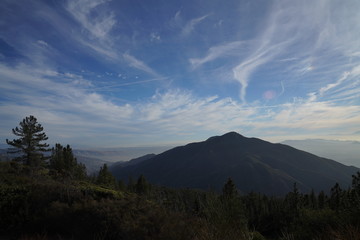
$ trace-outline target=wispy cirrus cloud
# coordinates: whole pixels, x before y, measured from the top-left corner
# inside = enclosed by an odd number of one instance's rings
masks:
[[[186,23],[184,27],[182,28],[181,35],[182,37],[186,37],[191,34],[194,30],[196,26],[206,19],[209,15],[205,15],[200,17],[192,19]]]
[[[239,48],[243,46],[244,42],[242,41],[233,41],[235,42],[225,43],[217,46],[211,47],[209,49],[206,56],[202,58],[191,58],[189,61],[194,69],[208,62],[215,60],[219,58],[224,57],[231,55],[234,56],[239,49]]]
[[[317,101],[329,101],[333,102],[350,101],[355,101],[360,99],[360,82],[358,78],[360,75],[359,66],[355,66],[352,70],[343,72],[341,76],[336,80],[326,84],[325,86],[321,86],[317,91],[307,93],[312,102]]]
[[[61,134],[66,132],[73,137],[77,135],[83,135],[82,131],[97,132],[96,128],[102,128],[102,119],[106,118],[108,123],[112,122],[114,123],[122,119],[127,119],[132,114],[132,110],[131,106],[126,104],[120,105],[115,104],[92,90],[93,86],[85,78],[79,83],[79,76],[71,74],[65,74],[49,69],[34,69],[32,66],[20,65],[15,68],[10,68],[1,64],[0,68],[1,72],[2,84],[0,89],[6,93],[2,97],[7,99],[6,104],[0,104],[0,114],[7,114],[6,122],[4,119],[3,124],[8,126],[10,120],[14,123],[15,119],[21,119],[25,116],[32,115],[39,116],[45,124],[51,128],[50,133],[56,141],[58,139],[57,134]],[[1,129],[6,129],[3,125]]]
[[[134,81],[120,83],[112,84],[108,84],[105,86],[93,88],[97,92],[101,92],[105,91],[106,92],[110,92],[116,89],[122,88],[122,87],[134,85],[138,85],[146,83],[161,81],[165,81],[169,79],[166,77],[157,77],[148,79],[144,80]]]
[[[117,23],[115,15],[107,5],[111,0],[97,0],[93,1],[87,0],[77,0],[75,1],[69,1],[67,5],[67,9],[81,25],[86,30],[90,33],[90,36],[79,39],[79,40],[83,45],[88,47],[108,58],[119,63],[123,60],[132,67],[156,77],[161,77],[158,73],[141,60],[140,60],[126,52],[121,54],[123,50],[116,47],[114,43],[114,38],[111,33],[112,30]],[[160,40],[160,36],[152,32],[151,39]]]
[[[115,13],[111,9],[109,4],[112,0],[76,0],[72,1],[67,1],[65,7],[68,12],[75,20],[79,24],[80,30],[79,32],[72,34],[72,37],[80,44],[91,49],[98,54],[112,61],[118,61],[119,59],[118,49],[115,47],[114,40],[114,35],[112,32],[117,23]]]
[[[344,82],[350,74],[350,72],[345,72],[342,77],[338,79],[335,83],[330,83],[323,87],[319,90],[319,95],[322,96],[328,91],[334,88],[335,88]]]
[[[306,0],[292,4],[285,1],[275,1],[268,12],[267,18],[263,18],[263,25],[255,31],[253,38],[244,40],[240,39],[231,43],[225,42],[209,48],[205,57],[194,57],[189,60],[194,69],[202,65],[223,58],[233,58],[233,61],[222,61],[228,66],[221,69],[225,72],[218,74],[228,76],[231,71],[233,79],[240,84],[239,97],[243,103],[246,103],[247,90],[252,80],[254,74],[260,72],[269,65],[275,65],[274,62],[281,62],[286,68],[279,69],[277,73],[273,72],[272,74],[293,76],[288,81],[302,80],[303,85],[313,80],[307,76],[315,72],[323,77],[316,82],[323,81],[324,90],[328,84],[328,79],[334,77],[334,73],[338,74],[350,70],[345,68],[352,65],[345,66],[345,62],[338,65],[331,65],[328,58],[340,58],[350,52],[358,52],[360,44],[356,40],[359,36],[358,32],[344,23],[353,22],[353,26],[358,26],[354,20],[358,14],[344,6],[338,6],[327,1],[320,1],[310,4]],[[335,21],[341,17],[347,21]],[[343,11],[334,11],[339,7]],[[329,73],[323,70],[328,69]]]
[[[150,67],[142,61],[127,53],[124,53],[123,56],[124,60],[132,67],[138,69],[147,73],[151,75],[156,77],[160,77],[160,75]]]
[[[89,32],[96,38],[101,39],[105,39],[109,34],[112,29],[117,22],[115,19],[115,16],[113,12],[109,11],[109,9],[104,10],[100,7],[105,4],[110,0],[76,0],[72,1],[67,1],[67,9],[72,15],[81,25],[85,29]]]
[[[249,84],[251,74],[260,66],[264,64],[270,60],[273,57],[269,55],[268,56],[266,51],[261,51],[251,56],[232,69],[234,77],[241,85],[241,87],[239,96],[243,103],[246,103],[246,90]]]
[[[276,3],[271,10],[269,17],[265,21],[264,28],[253,41],[253,43],[250,47],[250,50],[247,56],[242,59],[232,70],[234,79],[239,82],[241,86],[240,93],[240,98],[245,104],[246,100],[246,91],[251,80],[252,74],[265,64],[278,57],[283,55],[287,49],[295,44],[299,41],[301,37],[299,33],[304,31],[304,25],[299,25],[299,21],[301,18],[302,12],[295,9],[297,7],[291,6],[281,1]],[[285,58],[293,60],[294,56]],[[286,23],[283,19],[287,19]]]

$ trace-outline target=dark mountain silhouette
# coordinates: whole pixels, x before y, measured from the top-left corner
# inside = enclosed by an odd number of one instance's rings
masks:
[[[152,153],[151,154],[147,154],[143,156],[129,160],[129,161],[122,162],[118,162],[114,163],[110,166],[111,169],[120,167],[124,167],[138,164],[146,160],[148,160],[157,155]]]
[[[351,183],[351,175],[358,171],[358,168],[346,166],[332,160],[319,157],[283,144],[275,144],[255,138],[247,138],[233,131],[222,136],[212,137],[203,142],[191,143],[187,145],[174,148],[134,165],[113,167],[111,170],[118,179],[126,180],[131,176],[135,178],[143,174],[150,183],[173,187],[177,187],[221,190],[228,177],[232,178],[240,191],[244,193],[252,191],[276,195],[281,195],[291,191],[295,182],[301,191],[307,192],[313,189],[317,191],[323,190],[327,191],[337,182],[346,189]]]

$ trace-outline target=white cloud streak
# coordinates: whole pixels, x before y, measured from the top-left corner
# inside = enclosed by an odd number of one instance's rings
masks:
[[[262,70],[264,66],[278,62],[286,66],[278,75],[286,73],[293,76],[288,81],[296,81],[300,79],[306,82],[313,79],[306,77],[314,71],[323,76],[324,87],[322,91],[327,91],[336,86],[328,83],[329,79],[333,79],[335,74],[347,71],[343,63],[331,65],[329,58],[340,57],[347,55],[355,58],[360,48],[359,40],[360,25],[354,20],[359,18],[360,14],[350,9],[351,3],[339,6],[335,3],[321,0],[315,3],[310,1],[300,1],[295,3],[281,0],[274,2],[268,13],[268,17],[263,20],[263,29],[259,28],[253,39],[244,41],[239,40],[231,43],[224,43],[209,48],[205,57],[199,58],[194,57],[189,60],[194,69],[202,65],[220,58],[237,58],[237,63],[224,61],[227,66],[221,69],[225,71],[231,71],[233,79],[240,84],[240,91],[239,96],[242,102],[246,104],[246,97],[247,89],[252,79],[253,74]],[[326,66],[328,73],[323,70]],[[222,74],[228,76],[227,72]],[[334,84],[341,84],[340,82]]]
[[[68,26],[74,29],[71,35],[73,39],[83,46],[89,48],[102,57],[113,62],[118,62],[121,58],[118,53],[118,50],[114,41],[114,33],[112,32],[117,23],[115,14],[109,6],[110,0],[69,0],[65,7],[69,14],[79,23],[80,31],[75,26]],[[63,21],[58,19],[54,21],[58,28],[67,33],[68,29],[64,30],[64,24],[60,24],[56,22]]]
[[[181,34],[181,36],[186,37],[188,36],[194,31],[195,27],[208,17],[210,15],[204,15],[204,16],[190,20],[183,28]],[[179,18],[178,13],[176,14],[176,18]]]
[[[322,87],[319,91],[319,95],[321,96],[325,95],[323,94],[325,93],[331,89],[332,89],[338,86],[344,82],[350,74],[350,72],[345,72],[341,78],[337,81],[335,83],[331,83],[327,85],[324,87]]]
[[[207,55],[205,57],[201,58],[192,58],[189,60],[193,68],[196,68],[210,61],[212,61],[222,57],[225,57],[230,55],[234,55],[234,50],[236,53],[239,49],[239,48],[243,46],[243,42],[241,41],[237,41],[233,42],[227,43],[217,46],[211,47],[208,51]]]
[[[113,13],[108,11],[102,11],[97,9],[102,5],[105,4],[110,0],[72,0],[68,2],[67,9],[80,24],[95,37],[99,39],[103,39],[106,38],[116,23],[115,17]]]
[[[234,75],[234,77],[241,85],[240,93],[240,97],[243,103],[246,103],[246,90],[248,86],[251,74],[260,66],[262,65],[271,59],[271,57],[269,56],[263,56],[267,53],[263,52],[261,52],[256,55],[252,56],[245,61],[242,62],[232,70]]]
[[[274,6],[270,15],[266,21],[267,23],[263,32],[255,40],[250,54],[242,60],[237,66],[232,69],[233,73],[234,79],[239,82],[241,86],[240,93],[240,98],[244,104],[246,101],[246,91],[251,79],[251,75],[261,66],[265,64],[284,53],[287,48],[297,40],[293,35],[300,31],[298,24],[299,15],[293,7],[285,6],[280,1],[280,4]],[[284,23],[283,19],[290,19]]]
[[[153,76],[158,77],[159,77],[159,74],[158,74],[151,68],[146,64],[140,60],[139,60],[133,56],[127,53],[124,53],[123,56],[124,60],[132,67],[138,69],[147,73]]]

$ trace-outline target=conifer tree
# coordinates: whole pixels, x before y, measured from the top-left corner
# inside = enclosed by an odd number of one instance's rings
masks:
[[[133,178],[131,177],[133,176],[129,176],[127,188],[128,191],[133,192],[136,190],[135,187],[136,185]]]
[[[332,209],[338,211],[340,207],[342,195],[342,189],[341,189],[339,184],[337,182],[331,189],[331,193],[329,202],[331,210]]]
[[[324,191],[321,191],[318,196],[318,203],[319,209],[321,209],[325,208],[326,199],[326,195],[325,195]]]
[[[43,127],[39,124],[34,116],[30,116],[25,118],[19,123],[20,127],[12,129],[13,134],[20,137],[11,141],[6,138],[6,143],[13,147],[9,149],[8,153],[13,154],[22,154],[14,159],[15,160],[21,162],[25,165],[29,166],[33,168],[37,168],[43,166],[48,158],[44,156],[44,152],[51,151],[48,149],[49,145],[41,142],[48,140],[48,138],[43,130]]]
[[[108,187],[115,188],[116,184],[116,182],[115,178],[108,169],[107,164],[104,164],[100,169],[98,174],[96,182],[101,185],[104,186]]]
[[[230,230],[236,226],[236,228],[240,229],[246,225],[246,221],[244,213],[244,205],[241,199],[238,195],[238,192],[235,184],[231,178],[228,179],[222,190],[222,194],[220,197],[220,202],[217,210],[219,215],[219,220],[223,226],[225,232]]]
[[[53,149],[52,148],[52,153],[50,161],[50,172],[52,175],[64,178],[73,179],[84,179],[86,176],[86,168],[84,164],[80,163],[78,163],[76,158],[74,156],[72,150],[72,149],[68,144],[65,148],[60,144],[57,143]]]
[[[316,209],[317,207],[317,198],[316,198],[314,190],[312,188],[310,195],[310,206],[312,209]]]
[[[149,185],[144,176],[142,174],[138,179],[138,180],[135,186],[136,192],[139,194],[146,194],[149,190]]]
[[[352,175],[352,189],[356,191],[358,193],[360,193],[360,173],[359,171],[354,175]]]
[[[237,190],[235,185],[232,179],[230,178],[228,178],[228,180],[224,186],[222,191],[223,193],[223,197],[231,199],[232,198],[236,197],[237,195]]]

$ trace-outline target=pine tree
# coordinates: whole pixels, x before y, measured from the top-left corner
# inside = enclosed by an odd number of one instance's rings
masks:
[[[314,190],[312,188],[310,195],[310,206],[312,209],[316,209],[317,207],[317,198],[316,198]]]
[[[116,184],[116,180],[115,178],[108,169],[107,164],[104,164],[100,169],[98,174],[96,182],[101,185],[106,187],[115,188]]]
[[[139,194],[146,194],[149,190],[149,185],[144,176],[142,174],[138,179],[138,180],[135,186],[136,192]]]
[[[222,225],[224,232],[231,231],[235,228],[240,229],[246,226],[246,220],[245,216],[244,205],[240,197],[239,197],[237,189],[235,184],[231,178],[228,179],[222,190],[222,194],[220,197],[220,201],[216,207],[218,224]]]
[[[128,184],[127,186],[127,190],[131,192],[135,192],[135,183],[133,178],[131,177],[133,176],[129,176]]]
[[[68,145],[64,148],[62,145],[57,143],[52,150],[52,154],[50,160],[50,173],[55,176],[69,179],[78,179],[78,180],[86,178],[86,168],[84,164],[78,163],[72,152],[72,148]]]
[[[350,200],[352,204],[352,207],[357,210],[355,211],[358,213],[360,213],[360,173],[359,171],[354,175],[352,175],[352,187],[350,191],[350,196],[351,194]]]
[[[360,193],[360,173],[359,171],[354,175],[352,175],[352,189],[356,191],[358,193]]]
[[[20,127],[12,129],[13,134],[21,138],[10,141],[6,138],[6,143],[14,148],[9,149],[8,153],[13,154],[23,154],[13,159],[20,162],[21,162],[25,165],[29,166],[33,168],[38,168],[44,165],[47,158],[43,153],[51,150],[48,149],[49,145],[41,142],[48,140],[48,138],[43,131],[43,127],[39,124],[34,116],[30,116],[23,119],[23,121],[19,123]]]
[[[326,199],[326,195],[325,195],[324,191],[321,191],[318,196],[318,203],[319,209],[321,209],[325,208]]]
[[[222,190],[223,194],[223,197],[231,199],[232,198],[236,197],[238,193],[237,192],[236,186],[235,185],[232,179],[230,178],[228,178],[228,180],[224,186]]]
[[[332,209],[338,211],[340,207],[342,195],[342,190],[337,182],[331,189],[331,193],[329,202],[331,210]]]

